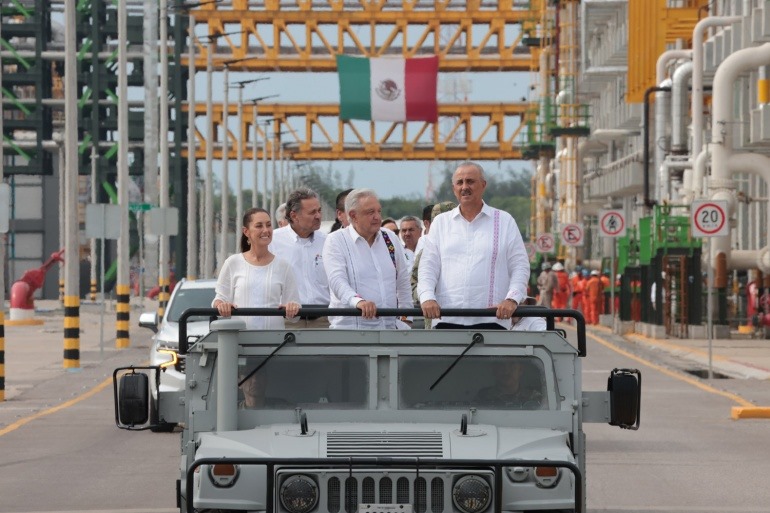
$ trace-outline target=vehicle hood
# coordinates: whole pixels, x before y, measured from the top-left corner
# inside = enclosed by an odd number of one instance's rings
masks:
[[[165,342],[178,343],[179,333],[179,326],[177,322],[163,322],[156,336],[157,340]],[[196,322],[187,323],[187,333],[188,337],[193,336],[200,337],[209,333],[209,321],[194,321]]]
[[[414,458],[459,459],[510,459],[514,458],[533,459],[569,459],[568,436],[565,431],[537,428],[512,428],[489,425],[469,425],[468,435],[461,435],[457,425],[436,424],[406,425],[401,424],[372,426],[339,423],[310,426],[308,435],[301,435],[298,424],[278,424],[235,432],[203,433],[199,435],[199,447],[195,457],[268,457],[291,458],[366,457]]]

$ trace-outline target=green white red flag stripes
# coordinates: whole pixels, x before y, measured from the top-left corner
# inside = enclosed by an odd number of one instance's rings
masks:
[[[437,90],[438,56],[409,58],[397,57],[383,57],[371,58],[336,55],[340,89],[340,118],[344,120],[355,119],[382,121],[419,121],[436,122],[438,117],[436,96]]]

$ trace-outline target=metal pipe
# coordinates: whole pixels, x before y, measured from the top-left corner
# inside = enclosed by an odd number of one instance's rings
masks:
[[[704,82],[703,76],[704,68],[704,40],[707,29],[711,27],[722,27],[741,20],[741,17],[736,16],[722,17],[712,16],[699,21],[693,29],[693,48],[692,59],[693,65],[691,102],[693,143],[692,144],[692,155],[700,155],[703,145],[704,116],[703,118]]]
[[[252,200],[252,207],[257,207],[258,203],[258,191],[259,187],[258,180],[258,163],[259,165],[258,156],[258,108],[256,100],[253,105],[253,127],[254,131],[253,152],[253,164],[252,175],[253,179]]]
[[[667,92],[663,91],[655,93],[655,122],[654,135],[655,139],[653,161],[653,169],[659,170],[669,150],[669,139],[666,129],[670,117],[671,105],[671,95]],[[661,192],[666,188],[666,184],[656,179],[654,186],[655,190],[655,201],[660,202],[663,198]],[[673,82],[669,79],[664,79],[659,85],[666,88],[671,88]]]
[[[664,87],[654,86],[648,88],[644,94],[643,125],[643,160],[642,162],[644,171],[643,175],[644,191],[644,195],[643,206],[648,209],[652,207],[656,203],[650,197],[649,154],[649,122],[650,112],[649,102],[651,94],[655,92],[670,91],[671,87]]]
[[[673,81],[671,99],[672,103],[672,126],[671,151],[675,153],[686,153],[688,149],[687,132],[687,114],[689,106],[688,97],[688,84],[693,72],[693,62],[686,62],[679,66],[675,71],[672,78]]]
[[[735,211],[735,184],[731,175],[736,169],[730,167],[729,160],[733,158],[732,132],[734,119],[733,108],[733,87],[742,72],[755,69],[770,61],[770,42],[760,46],[742,49],[728,56],[717,69],[714,79],[712,138],[713,143],[712,171],[709,186],[713,191],[711,199],[724,199],[728,201],[728,218]],[[712,263],[716,261],[720,254],[725,254],[726,267],[729,267],[730,245],[730,236],[712,238],[711,255]],[[751,157],[742,157],[745,161]],[[734,163],[739,157],[735,156]]]
[[[129,127],[128,110],[128,71],[127,10],[124,2],[118,2],[118,103],[118,155],[117,159],[118,191],[119,204],[121,209],[120,236],[118,243],[118,268],[116,285],[117,303],[117,324],[116,348],[126,348],[129,344],[129,332],[128,327],[129,321],[128,300],[121,301],[121,298],[130,295],[130,246],[129,205],[128,132]],[[66,156],[68,166],[72,165],[77,173],[77,154],[73,153]],[[77,117],[77,111],[73,114]],[[120,310],[126,307],[126,311]]]

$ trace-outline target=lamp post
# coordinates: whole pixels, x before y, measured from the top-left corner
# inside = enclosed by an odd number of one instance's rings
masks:
[[[232,85],[238,88],[238,103],[237,105],[238,113],[239,138],[237,150],[237,162],[236,189],[236,206],[234,238],[234,252],[240,251],[240,235],[238,227],[243,215],[243,152],[248,136],[247,131],[243,129],[244,124],[243,101],[243,89],[247,84],[254,83],[264,80],[270,77],[259,78],[234,82]]]

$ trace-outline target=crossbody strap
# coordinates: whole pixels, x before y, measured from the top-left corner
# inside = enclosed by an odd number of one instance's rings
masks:
[[[395,247],[387,233],[383,229],[381,232],[387,248],[391,259],[395,269],[397,269],[396,262],[395,251]]]

